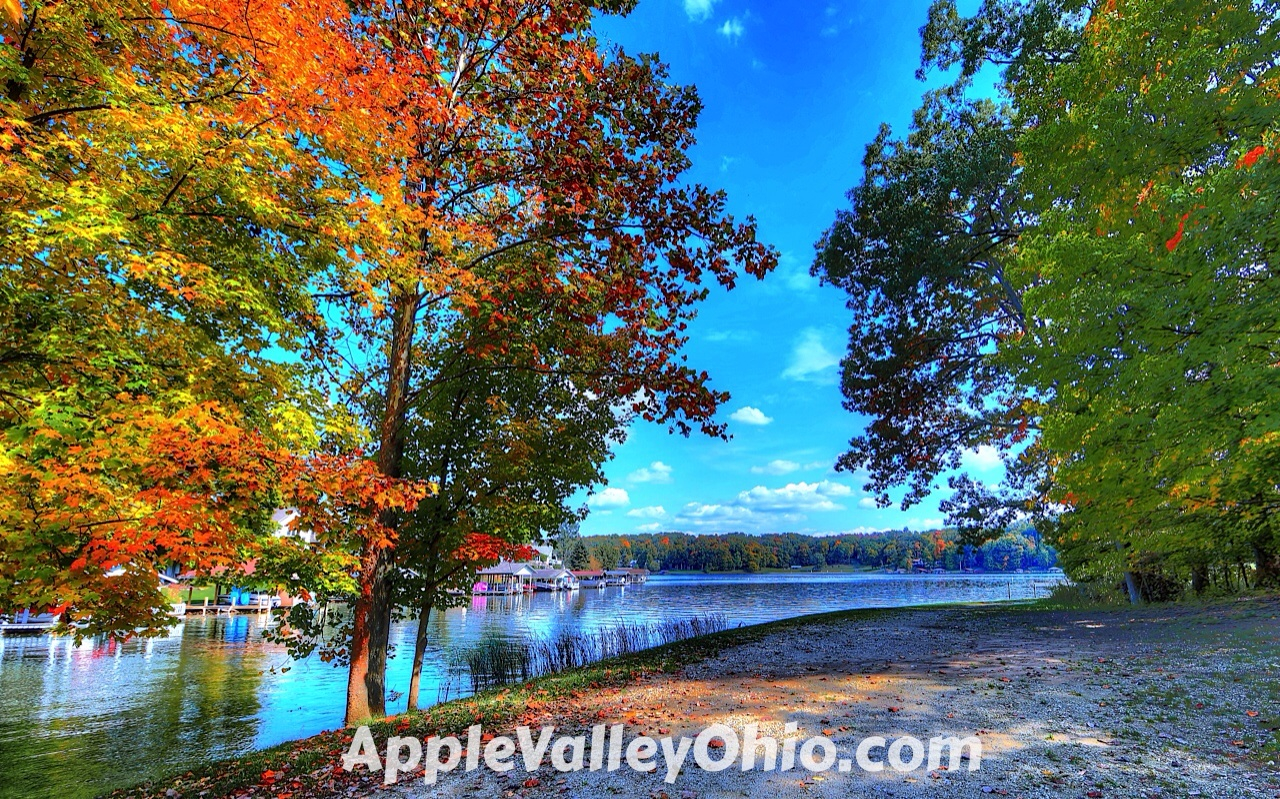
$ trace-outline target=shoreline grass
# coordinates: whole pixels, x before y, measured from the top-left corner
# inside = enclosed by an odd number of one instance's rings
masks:
[[[724,614],[708,614],[684,618],[674,618],[650,624],[621,621],[615,625],[588,632],[563,632],[550,636],[533,636],[518,640],[488,639],[462,652],[457,658],[460,665],[465,665],[473,694],[488,688],[531,680],[727,629],[729,625]]]

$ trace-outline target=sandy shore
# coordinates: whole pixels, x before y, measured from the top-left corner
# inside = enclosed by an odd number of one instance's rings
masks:
[[[1280,797],[1280,772],[1275,765],[1280,726],[1280,600],[1254,600],[1200,607],[1179,606],[1099,612],[977,608],[897,611],[837,622],[817,621],[766,636],[671,674],[653,674],[628,685],[528,709],[522,722],[534,726],[557,724],[557,734],[587,734],[594,723],[625,723],[627,736],[694,736],[709,724],[759,725],[761,734],[783,737],[783,724],[794,721],[801,736],[825,734],[837,743],[844,758],[867,736],[980,736],[984,750],[980,770],[864,773],[740,770],[706,773],[689,760],[675,785],[631,770],[559,773],[547,765],[532,776],[519,768],[503,776],[486,770],[442,775],[435,787],[406,777],[382,797],[671,797],[938,797],[994,795],[1016,797]]]

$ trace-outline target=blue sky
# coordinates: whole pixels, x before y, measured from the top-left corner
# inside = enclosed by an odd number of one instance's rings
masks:
[[[597,27],[601,38],[632,52],[658,52],[676,82],[696,85],[704,104],[690,179],[728,191],[732,213],[757,217],[761,237],[781,251],[781,266],[762,282],[744,280],[734,292],[714,291],[691,326],[688,350],[693,366],[711,372],[714,386],[733,394],[721,414],[734,438],[728,441],[670,435],[664,427],[638,422],[605,470],[610,483],[586,499],[591,511],[582,528],[583,534],[630,533],[659,530],[828,533],[904,527],[923,529],[941,526],[938,504],[946,489],[907,511],[874,508],[860,475],[834,472],[833,463],[865,421],[842,409],[837,375],[848,323],[841,293],[808,276],[815,242],[845,204],[844,193],[860,180],[862,153],[883,120],[902,133],[926,86],[913,78],[919,59],[919,28],[925,20],[928,0],[815,2],[775,0],[642,0],[630,17],[606,19]],[[992,451],[967,458],[971,473],[994,482],[1004,470]]]

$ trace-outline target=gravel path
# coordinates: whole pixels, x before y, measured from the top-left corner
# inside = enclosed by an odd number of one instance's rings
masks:
[[[589,734],[593,723],[626,723],[626,736],[694,736],[709,724],[759,725],[760,734],[784,738],[783,724],[794,722],[799,736],[828,735],[847,758],[865,736],[979,736],[984,747],[979,771],[862,772],[748,771],[704,772],[689,759],[675,784],[663,783],[664,768],[646,775],[631,770],[559,773],[547,765],[531,776],[520,767],[502,776],[485,769],[444,774],[434,787],[406,777],[383,797],[640,797],[682,799],[733,797],[1105,797],[1280,797],[1280,752],[1280,600],[1252,600],[1197,608],[1184,606],[1102,612],[972,608],[895,612],[843,623],[811,623],[735,647],[675,674],[651,675],[626,688],[596,693],[527,714],[526,724],[558,724],[557,735]]]

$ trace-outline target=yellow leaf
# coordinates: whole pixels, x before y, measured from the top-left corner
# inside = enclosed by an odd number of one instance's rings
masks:
[[[4,9],[15,25],[21,23],[24,17],[22,6],[19,0],[0,0],[3,3]]]

